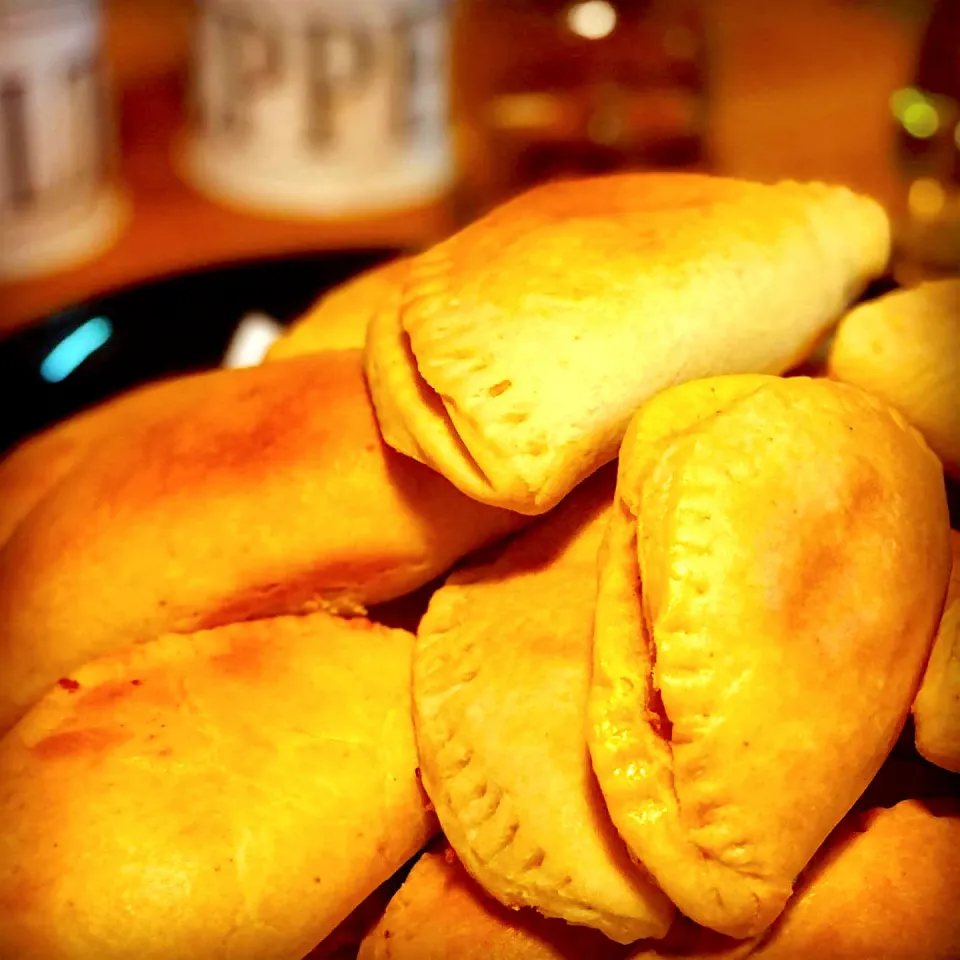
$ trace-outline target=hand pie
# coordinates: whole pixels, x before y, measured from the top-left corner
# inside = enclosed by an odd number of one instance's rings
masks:
[[[0,457],[0,548],[8,540],[19,523],[96,445],[100,437],[110,432],[121,434],[125,431],[125,420],[128,415],[134,418],[141,417],[146,409],[162,409],[168,384],[186,382],[188,377],[172,381],[160,381],[123,394],[79,413],[28,438]],[[156,392],[160,402],[154,403],[150,398]]]
[[[400,259],[375,267],[328,291],[269,348],[265,358],[266,362],[330,350],[358,349],[364,346],[369,321],[374,313],[400,282],[405,261]]]
[[[840,323],[833,341],[828,364],[829,376],[859,386],[894,406],[920,431],[943,462],[948,473],[960,479],[960,279],[924,283],[914,289],[900,290],[854,308]]]
[[[518,528],[524,518],[467,499],[436,473],[383,445],[365,387],[358,350],[308,356],[244,370],[215,371],[155,387],[128,404],[124,428],[100,437],[94,448],[23,520],[0,552],[0,728],[5,730],[51,683],[88,659],[167,632],[187,632],[246,619],[325,608],[352,611],[402,595],[435,578],[465,554]]]
[[[960,807],[955,798],[921,802],[909,799],[890,809],[879,809],[851,817],[840,826],[799,881],[797,893],[768,937],[749,956],[758,960],[952,960],[960,955]]]
[[[93,662],[64,677],[0,742],[0,956],[32,960],[300,960],[425,843],[437,828],[416,779],[416,752],[409,706],[409,674],[413,636],[367,623],[316,614],[239,624],[188,636],[169,635]]]
[[[418,861],[378,923],[365,939],[360,950],[358,960],[623,960],[628,950],[592,930],[546,919],[529,909],[510,910],[488,896],[468,875],[450,849],[442,847],[426,852]]]
[[[768,185],[701,175],[656,173],[623,175],[547,184],[511,201],[409,262],[401,291],[375,315],[367,334],[366,369],[383,436],[395,448],[430,465],[475,499],[531,514],[544,513],[600,465],[614,459],[631,416],[645,400],[672,384],[716,374],[784,371],[802,359],[870,279],[883,271],[890,249],[887,217],[878,203],[841,187],[791,183]]]
[[[949,528],[942,470],[921,437],[894,412],[858,389],[824,380],[755,378],[710,379],[665,392],[636,417],[623,443],[615,507],[601,554],[588,737],[593,764],[611,816],[630,849],[684,914],[703,926],[743,939],[758,934],[773,922],[790,896],[794,879],[868,784],[897,739],[920,681],[943,603],[950,566]],[[674,395],[680,412],[674,435],[665,429]]]
[[[916,745],[919,753],[932,762],[951,771],[960,773],[960,533],[952,531],[953,565],[948,593],[939,628],[920,688],[913,706]]]
[[[628,960],[741,960],[746,957],[762,960],[954,960],[960,953],[960,912],[955,908],[960,891],[960,807],[955,800],[940,799],[924,803],[911,799],[894,807],[849,815],[832,834],[799,879],[797,890],[780,919],[761,941],[735,941],[696,927],[679,917],[666,940],[641,942],[629,950]],[[361,948],[359,960],[487,960],[623,960],[623,949],[591,931],[565,926],[561,921],[541,919],[529,910],[509,911],[491,899],[471,880],[453,856],[430,851],[421,858]]]
[[[608,816],[590,767],[585,734],[597,553],[613,493],[613,473],[606,470],[585,483],[535,529],[506,547],[494,563],[455,572],[433,596],[419,629],[414,660],[414,713],[423,782],[447,837],[468,871],[494,896],[508,906],[532,906],[544,914],[600,929],[610,938],[624,943],[667,933],[674,911],[669,901],[631,861]]]

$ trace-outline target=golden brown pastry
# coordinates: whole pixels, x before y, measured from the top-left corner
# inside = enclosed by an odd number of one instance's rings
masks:
[[[239,624],[189,636],[167,636],[90,663],[59,682],[0,743],[0,957],[39,960],[299,960],[427,841],[436,828],[415,776],[416,756],[409,702],[409,674],[413,636],[363,622],[316,615]]]
[[[390,450],[381,441],[363,380],[359,351],[346,351],[299,358],[245,370],[218,371],[185,379],[147,394],[140,417],[128,419],[127,430],[102,437],[91,454],[23,520],[0,552],[0,727],[6,729],[56,678],[93,657],[166,632],[186,632],[245,619],[322,608],[352,610],[399,596],[433,579],[469,551],[516,528],[523,518],[473,502],[434,472]]]
[[[952,531],[953,565],[948,592],[938,631],[920,689],[913,705],[917,751],[933,763],[960,774],[960,533]]]
[[[544,918],[531,909],[511,910],[491,898],[470,878],[450,849],[441,846],[422,855],[376,926],[363,942],[357,960],[622,960],[628,950],[595,931]]]
[[[674,913],[673,905],[632,862],[610,820],[590,766],[585,734],[598,551],[613,495],[615,474],[609,468],[591,478],[533,530],[508,545],[492,563],[456,571],[433,597],[419,628],[414,661],[414,714],[423,783],[450,843],[469,872],[495,897],[508,906],[531,906],[546,915],[593,927],[622,943],[667,933]]]
[[[895,407],[923,433],[930,446],[943,462],[948,473],[960,479],[960,280],[942,280],[922,284],[916,288],[897,291],[854,308],[839,324],[830,352],[828,371],[831,377],[862,387]]]
[[[145,386],[81,412],[26,439],[0,458],[0,547],[6,542],[18,524],[61,479],[71,471],[96,443],[100,436],[110,431],[122,433],[128,409],[135,418],[144,408],[153,404],[147,399],[154,390],[166,391],[166,382]]]
[[[922,802],[913,800],[851,818],[836,833],[799,882],[798,893],[769,935],[749,956],[758,960],[954,960],[960,955],[960,806],[954,798]]]
[[[925,801],[908,800],[894,807],[849,815],[836,829],[798,880],[797,891],[778,922],[762,940],[737,941],[697,928],[681,917],[663,941],[644,941],[630,950],[628,960],[742,960],[745,956],[765,960],[953,960],[960,955],[960,911],[956,910],[960,889],[960,806],[954,798]],[[541,918],[531,910],[509,911],[488,897],[448,851],[425,853],[361,947],[360,960],[600,960],[623,958],[623,948],[590,931]]]
[[[633,422],[622,447],[615,508],[601,554],[588,737],[593,764],[612,818],[631,849],[683,913],[704,926],[742,939],[763,932],[782,911],[797,875],[871,780],[897,739],[918,686],[938,622],[950,569],[949,529],[942,470],[920,436],[894,411],[855,388],[825,380],[753,378],[709,379],[662,394]],[[675,432],[666,414],[676,395],[679,414]]]
[[[327,292],[277,340],[270,347],[265,357],[266,362],[330,350],[358,349],[363,347],[369,322],[374,313],[399,283],[405,261],[400,259],[373,268]]]
[[[890,250],[887,216],[876,202],[841,187],[791,183],[768,185],[701,175],[655,173],[545,184],[513,200],[409,262],[402,290],[376,314],[368,331],[366,369],[384,438],[397,449],[434,467],[473,498],[530,514],[545,512],[599,465],[614,459],[630,418],[643,401],[672,384],[721,373],[782,372],[801,360],[866,283],[883,270]]]

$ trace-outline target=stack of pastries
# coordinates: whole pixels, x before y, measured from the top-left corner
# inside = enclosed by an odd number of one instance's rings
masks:
[[[951,532],[945,469],[955,476],[960,448],[960,285],[904,291],[856,305],[891,253],[888,219],[876,202],[840,187],[675,174],[632,174],[544,185],[511,201],[427,251],[381,267],[326,295],[253,369],[213,371],[145,386],[27,440],[0,461],[0,952],[1,960],[471,960],[646,960],[710,958],[944,960],[960,954],[960,535]],[[824,375],[791,375],[824,342],[830,343]]]

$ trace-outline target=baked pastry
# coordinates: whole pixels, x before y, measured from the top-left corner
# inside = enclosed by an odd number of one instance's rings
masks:
[[[828,364],[829,376],[862,387],[897,408],[924,436],[951,475],[960,479],[960,280],[942,280],[924,283],[915,288],[896,291],[857,307],[841,320],[832,343]]]
[[[25,960],[220,960],[300,960],[425,843],[437,828],[415,777],[416,753],[409,707],[409,674],[413,636],[363,622],[317,614],[239,624],[189,636],[170,635],[87,664],[63,678],[0,743],[0,956]]]
[[[952,531],[953,565],[948,592],[938,631],[920,689],[913,705],[916,747],[919,753],[932,762],[951,771],[960,773],[960,533]]]
[[[760,934],[776,919],[791,893],[793,880],[866,787],[893,746],[910,710],[936,630],[950,571],[949,527],[942,470],[923,440],[896,412],[856,388],[824,380],[733,377],[688,384],[657,396],[633,421],[621,451],[616,503],[601,554],[588,737],[594,767],[611,816],[631,850],[685,915],[704,926],[741,939]],[[669,429],[669,409],[679,409],[676,430]]]
[[[693,174],[641,173],[545,184],[507,203],[409,262],[402,290],[375,315],[368,332],[366,370],[384,438],[402,452],[431,465],[473,498],[533,515],[548,510],[594,469],[615,458],[629,419],[643,401],[672,384],[721,373],[782,372],[801,360],[871,278],[883,271],[889,252],[889,225],[878,203],[841,187],[791,183],[768,185]]]
[[[423,783],[446,835],[464,865],[489,893],[508,906],[531,906],[546,915],[593,927],[622,943],[666,934],[675,912],[671,903],[632,862],[610,819],[590,766],[585,736],[598,550],[613,495],[614,474],[609,468],[589,479],[534,529],[509,544],[492,563],[456,571],[434,595],[419,628],[413,667],[414,714]]]
[[[952,960],[960,954],[960,912],[955,908],[960,896],[960,806],[954,798],[926,801],[907,800],[892,808],[852,814],[844,820],[800,877],[796,892],[780,919],[763,940],[737,941],[698,928],[679,917],[666,940],[641,942],[628,951],[629,960],[741,960],[746,957],[769,960]],[[493,900],[464,871],[452,854],[441,850],[424,854],[361,947],[359,960],[487,960],[621,960],[624,949],[594,932],[539,917],[530,910],[509,911]]]
[[[266,362],[330,350],[357,349],[364,347],[367,329],[370,319],[381,303],[399,283],[405,260],[399,259],[375,267],[328,291],[301,317],[295,321],[270,347],[265,357]]]
[[[168,383],[181,383],[185,378],[175,381],[162,381],[136,389],[81,412],[26,439],[0,458],[0,547],[7,541],[17,525],[33,508],[95,446],[100,436],[109,432],[124,433],[126,416],[141,417],[147,409],[163,409]],[[155,403],[151,398],[155,390],[160,398]]]
[[[848,819],[834,835],[799,882],[798,891],[779,922],[749,956],[761,960],[954,960],[960,953],[960,807],[955,798],[925,801],[907,800],[890,809],[878,809]]]
[[[422,855],[379,921],[362,943],[357,960],[624,960],[629,949],[588,928],[570,926],[558,920],[548,920],[530,909],[512,910],[491,898],[468,875],[449,847],[439,846]]]
[[[142,416],[127,419],[126,430],[99,438],[94,456],[87,457],[22,521],[0,553],[0,729],[6,729],[52,682],[88,659],[167,632],[187,632],[251,618],[323,608],[349,612],[407,593],[442,573],[464,554],[517,528],[524,518],[471,501],[433,471],[384,447],[364,385],[359,351],[342,350],[243,370],[218,371],[185,379],[148,395]]]

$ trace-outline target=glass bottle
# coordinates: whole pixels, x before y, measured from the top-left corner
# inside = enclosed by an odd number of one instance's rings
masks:
[[[707,104],[707,48],[700,4],[694,0],[459,0],[453,17],[451,98],[455,149],[458,165],[457,213],[461,220],[470,218],[499,201],[540,181],[563,176],[598,173],[627,168],[690,168],[704,165]]]

